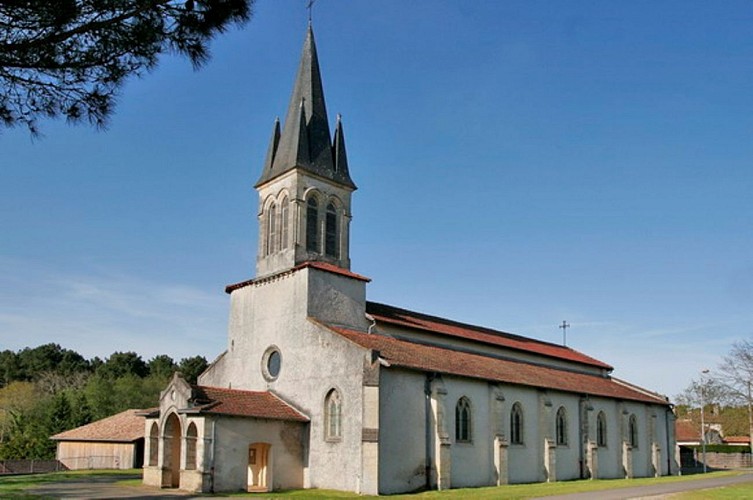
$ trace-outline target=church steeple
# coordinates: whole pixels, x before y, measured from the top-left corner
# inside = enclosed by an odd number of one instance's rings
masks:
[[[304,169],[316,175],[354,189],[355,185],[350,177],[347,167],[347,162],[336,162],[337,158],[344,159],[345,152],[342,140],[337,144],[333,144],[329,126],[320,71],[313,30],[309,25],[293,90],[289,103],[283,130],[278,140],[274,135],[270,144],[271,161],[266,162],[261,176],[256,185],[257,187],[295,168]],[[342,137],[341,125],[338,121],[339,137]]]
[[[342,122],[338,114],[333,141],[330,130],[313,30],[309,24],[295,81],[284,124],[281,131],[279,119],[275,122],[262,173],[255,186],[259,193],[259,252],[257,258],[257,276],[273,274],[310,261],[323,261],[345,269],[350,269],[349,248],[349,234],[351,195],[356,188],[349,173]]]

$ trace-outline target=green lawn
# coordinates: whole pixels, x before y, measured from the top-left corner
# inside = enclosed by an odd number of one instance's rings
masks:
[[[455,489],[440,492],[436,491],[431,491],[407,495],[393,495],[386,498],[407,500],[440,499],[465,499],[471,497],[475,499],[494,499],[503,498],[512,500],[622,488],[646,485],[690,481],[704,478],[729,476],[741,474],[736,471],[711,472],[705,475],[679,476],[671,476],[659,478],[643,478],[627,480],[623,479],[615,480],[583,480],[546,483],[523,484],[494,487]],[[311,499],[334,498],[376,498],[328,490],[298,490],[294,491],[264,494],[263,495],[243,493],[233,494],[230,496],[262,498],[290,498]],[[722,496],[717,498],[751,498],[751,486],[747,486],[747,495],[741,496]],[[695,500],[710,497],[706,496],[688,497]]]
[[[748,499],[753,498],[753,485],[744,485],[735,485],[709,490],[702,490],[690,492],[679,493],[672,496],[673,500],[729,500]]]
[[[735,471],[712,472],[706,475],[678,476],[624,480],[585,480],[527,484],[467,489],[456,489],[442,492],[431,491],[407,495],[395,495],[387,498],[420,500],[433,498],[448,499],[462,499],[470,497],[484,499],[500,498],[519,499],[631,487],[644,485],[691,481],[704,478],[729,476],[741,473]],[[22,476],[0,477],[0,498],[25,498],[24,491],[46,483],[73,479],[90,478],[122,476],[122,485],[137,486],[141,483],[139,479],[132,479],[133,474],[140,474],[140,470],[116,471],[90,471],[86,470]],[[285,492],[262,494],[236,493],[230,496],[255,498],[259,499],[274,498],[318,499],[327,498],[370,498],[349,493],[329,490],[298,490]],[[717,489],[677,494],[672,497],[683,500],[753,498],[753,485],[737,485]]]

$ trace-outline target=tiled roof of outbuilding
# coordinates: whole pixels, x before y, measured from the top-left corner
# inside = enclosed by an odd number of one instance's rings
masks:
[[[621,383],[615,379],[533,364],[458,351],[448,348],[425,345],[375,334],[370,334],[333,326],[329,328],[362,347],[378,351],[381,357],[392,366],[480,379],[497,382],[536,387],[575,393],[666,405],[668,402],[658,394]]]
[[[727,436],[722,439],[725,444],[746,445],[750,445],[750,437],[746,436]]]
[[[192,401],[195,406],[182,411],[188,413],[215,414],[304,422],[308,422],[309,418],[273,393],[268,391],[251,391],[204,386],[193,386],[193,396]]]
[[[130,409],[103,419],[88,424],[83,426],[59,433],[50,438],[54,440],[65,441],[93,441],[116,442],[132,442],[144,437],[144,421],[143,417],[137,414],[140,410]]]
[[[696,427],[692,421],[688,419],[678,419],[675,423],[676,440],[679,442],[700,442],[700,428]]]
[[[474,341],[565,360],[575,362],[610,370],[614,367],[565,346],[559,345],[482,327],[461,323],[446,319],[406,310],[391,306],[367,301],[366,311],[378,321],[412,329],[422,330],[437,334]]]

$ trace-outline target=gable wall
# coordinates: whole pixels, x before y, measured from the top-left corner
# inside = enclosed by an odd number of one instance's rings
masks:
[[[369,352],[307,318],[310,314],[324,315],[328,320],[360,327],[364,325],[363,308],[364,283],[308,267],[267,281],[232,291],[228,350],[221,360],[200,377],[199,384],[257,391],[270,390],[294,405],[310,418],[304,481],[306,487],[328,488],[359,491],[361,474],[362,400],[363,360],[370,359]],[[342,440],[328,443],[324,437],[324,398],[333,387],[340,392],[342,399]],[[265,352],[272,346],[277,347],[281,356],[281,369],[277,380],[265,380],[262,368]]]

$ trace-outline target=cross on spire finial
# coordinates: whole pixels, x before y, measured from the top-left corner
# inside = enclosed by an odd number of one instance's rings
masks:
[[[308,16],[309,24],[311,24],[312,20],[312,16],[313,6],[316,0],[309,0],[307,6],[308,12]]]
[[[563,346],[566,346],[566,331],[570,326],[571,325],[564,320],[563,320],[562,324],[559,325],[559,328],[563,329]]]

